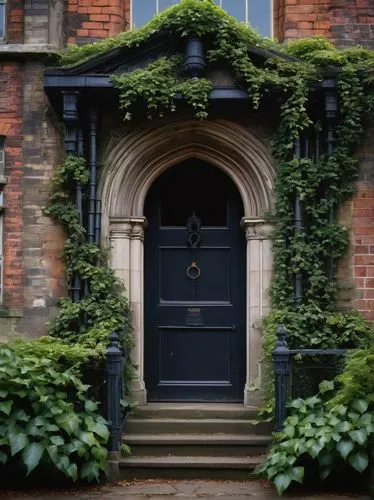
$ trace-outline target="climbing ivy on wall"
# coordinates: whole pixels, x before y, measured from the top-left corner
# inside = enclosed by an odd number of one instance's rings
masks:
[[[74,302],[69,298],[62,299],[56,316],[49,326],[49,334],[73,345],[77,343],[85,347],[94,348],[98,357],[102,357],[108,343],[108,336],[111,331],[116,330],[120,333],[123,348],[129,351],[133,345],[130,313],[127,300],[123,294],[123,286],[120,280],[115,276],[114,271],[107,266],[107,252],[96,245],[86,241],[85,230],[74,202],[75,187],[78,182],[84,187],[88,184],[89,174],[85,159],[69,154],[58,168],[55,176],[49,205],[45,210],[45,214],[51,216],[64,227],[67,237],[64,248],[63,255],[67,277],[70,281],[75,273],[87,283],[86,289],[87,293],[79,300]]]
[[[159,32],[167,33],[173,42],[174,52],[130,73],[112,75],[112,82],[118,91],[120,108],[124,111],[124,120],[131,120],[134,114],[142,115],[145,103],[147,117],[164,116],[177,110],[177,93],[182,93],[197,118],[206,118],[209,113],[208,97],[212,87],[211,82],[205,78],[186,79],[183,75],[183,57],[181,40],[191,36],[203,38],[208,67],[221,66],[228,68],[248,94],[248,100],[253,109],[257,109],[276,92],[280,117],[278,129],[273,136],[273,155],[278,164],[275,182],[276,226],[274,237],[274,275],[271,288],[273,311],[266,323],[273,346],[275,324],[279,321],[291,326],[289,338],[291,346],[307,345],[317,347],[357,344],[357,334],[363,329],[360,320],[345,313],[337,321],[340,331],[344,331],[341,341],[330,333],[331,315],[335,308],[337,283],[329,274],[328,269],[339,261],[346,251],[348,244],[348,232],[336,219],[330,220],[331,212],[336,216],[339,206],[352,195],[357,177],[357,161],[352,155],[362,133],[365,117],[373,107],[373,96],[369,70],[374,67],[374,52],[358,48],[339,50],[326,40],[319,38],[297,41],[285,46],[261,37],[253,30],[241,24],[209,0],[184,0],[162,12],[143,27],[94,44],[69,48],[61,57],[61,64],[76,64],[86,58],[113,47],[136,47]],[[297,159],[294,154],[295,142],[306,129],[322,134],[321,123],[313,115],[313,107],[310,103],[314,86],[322,80],[324,71],[333,66],[337,71],[340,112],[334,153],[330,156]],[[296,235],[294,229],[294,201],[297,193],[300,197],[304,214],[303,227]],[[248,51],[249,46],[275,54],[262,63],[256,62]],[[294,281],[299,272],[303,277],[303,298],[297,305],[294,299]],[[357,327],[350,335],[352,324]]]

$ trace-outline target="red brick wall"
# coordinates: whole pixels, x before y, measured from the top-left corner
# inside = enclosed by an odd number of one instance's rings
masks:
[[[280,41],[290,40],[300,38],[304,38],[318,35],[322,35],[326,37],[331,37],[330,24],[330,8],[331,0],[274,0],[274,36]]]
[[[330,39],[337,45],[341,47],[352,46],[358,44],[374,49],[374,0],[274,0],[274,25],[275,35],[280,41],[284,41],[317,35],[322,35]],[[347,287],[352,279],[355,286],[354,305],[360,311],[370,320],[374,320],[374,151],[373,147],[374,127],[371,127],[364,138],[357,154],[360,160],[360,180],[357,186],[357,192],[349,208],[350,213],[347,217],[352,228],[351,233],[351,247],[349,255],[341,263],[337,280]]]
[[[316,35],[322,35],[333,40],[337,44],[341,46],[351,46],[358,43],[374,49],[374,0],[274,0],[274,31],[275,37],[282,41],[308,37]]]
[[[20,63],[2,62],[0,66],[0,134],[6,137],[5,144],[6,166],[5,172],[7,181],[4,190],[4,204],[5,208],[4,227],[4,267],[4,305],[8,307],[23,307],[23,233],[22,190],[23,159],[22,148],[22,76]]]
[[[8,0],[7,5],[7,43],[23,43],[24,35],[24,0]]]
[[[116,35],[129,27],[129,22],[130,0],[67,0],[65,16],[65,29],[67,36],[67,43],[70,44],[74,43],[81,44]]]
[[[353,221],[352,242],[354,254],[354,271],[356,287],[356,307],[363,312],[368,319],[374,320],[374,186],[359,182],[357,195],[353,201]]]

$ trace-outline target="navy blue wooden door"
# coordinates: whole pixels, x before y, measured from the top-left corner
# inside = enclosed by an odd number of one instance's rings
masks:
[[[243,210],[240,195],[230,178],[216,167],[198,160],[189,160],[169,169],[156,180],[147,197],[145,211],[149,225],[145,237],[145,378],[149,401],[241,401],[243,396],[245,357],[245,240],[240,225]]]

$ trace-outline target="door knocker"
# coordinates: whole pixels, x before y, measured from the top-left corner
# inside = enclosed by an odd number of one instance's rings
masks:
[[[200,269],[197,265],[195,261],[193,261],[191,265],[187,268],[187,275],[189,279],[194,280],[198,279],[199,278],[201,273]]]

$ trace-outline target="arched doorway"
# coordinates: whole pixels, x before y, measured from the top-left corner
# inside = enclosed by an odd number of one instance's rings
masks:
[[[144,382],[144,236],[148,231],[144,208],[146,197],[155,181],[164,173],[179,163],[193,158],[215,165],[232,180],[241,197],[244,207],[244,216],[241,222],[243,231],[240,237],[246,239],[246,306],[245,387],[240,399],[247,405],[256,405],[260,395],[261,372],[260,359],[261,337],[261,318],[271,310],[267,291],[270,284],[272,273],[271,237],[272,227],[263,217],[263,213],[271,213],[273,202],[272,193],[274,166],[266,143],[255,135],[251,129],[231,121],[221,120],[194,120],[180,118],[161,124],[153,121],[135,128],[131,127],[112,137],[103,153],[104,168],[99,185],[99,195],[102,201],[102,239],[110,244],[111,250],[110,265],[125,286],[125,292],[132,310],[132,321],[134,333],[134,345],[131,354],[135,367],[131,388],[133,397],[142,405],[149,401],[147,388]],[[212,192],[208,186],[207,193]]]
[[[192,158],[170,168],[158,177],[147,195],[144,212],[148,225],[145,235],[144,287],[145,341],[145,380],[149,401],[242,401],[245,382],[246,344],[246,324],[245,320],[246,288],[245,234],[240,225],[243,215],[243,204],[235,183],[221,170],[208,162]]]

